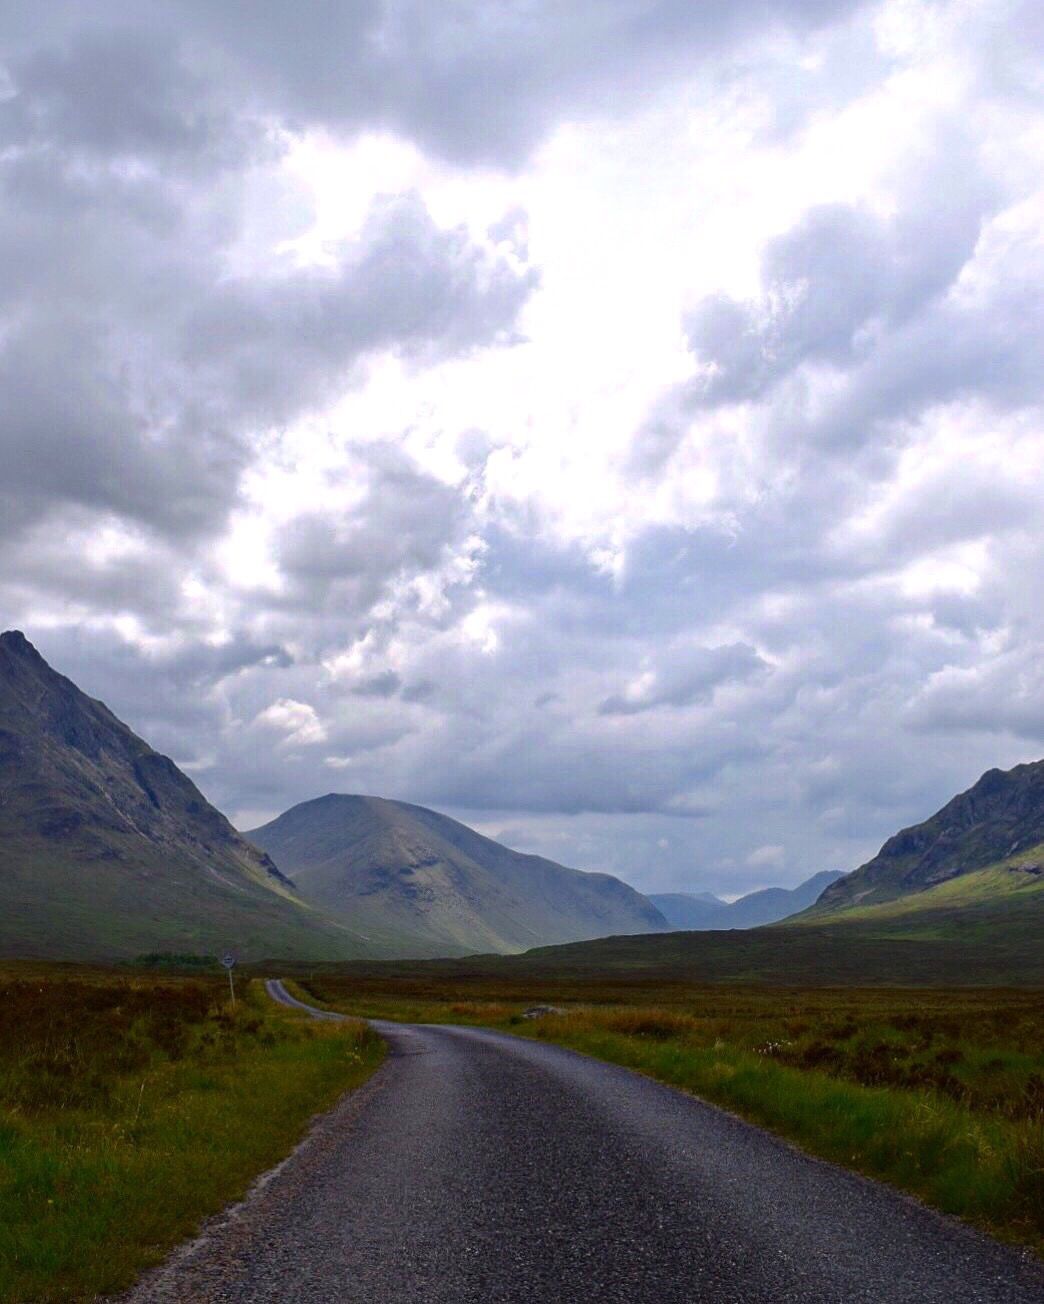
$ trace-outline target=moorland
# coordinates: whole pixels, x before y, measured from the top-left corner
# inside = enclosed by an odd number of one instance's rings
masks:
[[[191,974],[14,963],[0,967],[0,1301],[87,1299],[122,1288],[199,1226],[202,1219],[242,1195],[255,1175],[282,1159],[300,1137],[310,1117],[369,1075],[383,1057],[383,1044],[365,1024],[314,1022],[271,1004],[256,981],[246,981],[233,1008],[226,978],[214,965]]]

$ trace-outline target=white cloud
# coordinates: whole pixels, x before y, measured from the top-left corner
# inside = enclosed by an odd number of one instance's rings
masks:
[[[309,704],[284,697],[272,703],[257,715],[255,723],[283,732],[287,744],[309,745],[326,741],[326,731],[315,709]]]
[[[786,856],[784,847],[780,845],[765,845],[757,848],[747,855],[746,864],[753,868],[765,868],[780,869],[785,862]]]

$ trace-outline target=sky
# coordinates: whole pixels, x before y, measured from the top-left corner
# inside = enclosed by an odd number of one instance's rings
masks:
[[[986,770],[1044,757],[1044,9],[1014,0],[571,0],[318,0],[313,4],[148,0],[0,3],[0,628],[22,628],[48,659],[178,763],[242,829],[327,791],[371,793],[437,807],[520,849],[619,874],[643,890],[741,892],[859,865],[896,829],[924,818]]]

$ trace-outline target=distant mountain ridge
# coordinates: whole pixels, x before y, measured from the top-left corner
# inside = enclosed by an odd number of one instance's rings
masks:
[[[930,889],[1013,858],[1019,858],[1044,843],[1044,760],[1020,765],[1008,771],[989,769],[969,790],[957,795],[925,822],[902,830],[886,841],[876,856],[828,889],[814,907],[816,915],[852,907],[872,907]]]
[[[991,770],[925,821],[889,837],[876,857],[827,886],[810,908],[765,927],[728,931],[714,927],[647,937],[620,937],[540,949],[501,963],[504,978],[525,970],[575,976],[603,972],[667,981],[780,983],[832,987],[852,984],[1010,986],[1042,987],[1044,976],[1044,762],[1033,762],[1005,771]]]
[[[351,921],[371,938],[412,948],[399,954],[442,955],[487,951],[505,953],[560,941],[664,930],[668,922],[644,896],[612,875],[577,871],[538,856],[521,854],[438,812],[407,803],[351,794],[330,794],[301,804],[246,835],[286,867],[305,896],[326,911]]]
[[[674,930],[746,929],[780,921],[805,909],[816,901],[825,888],[844,876],[841,871],[821,871],[792,889],[768,888],[750,893],[730,903],[722,901],[708,893],[692,894],[683,893],[649,894],[649,899],[661,910]]]
[[[52,669],[20,631],[0,633],[0,953],[77,958],[127,957],[155,949],[185,952],[231,949],[256,957],[294,954],[328,958],[366,955],[371,949],[342,924],[327,920],[297,898],[293,885],[266,854],[245,841],[170,759],[154,751],[104,706]]]

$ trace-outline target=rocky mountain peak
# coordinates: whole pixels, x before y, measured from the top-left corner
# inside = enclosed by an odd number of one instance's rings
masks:
[[[20,630],[10,630],[0,633],[0,653],[5,653],[12,657],[24,658],[42,662],[43,659],[35,647]]]
[[[994,768],[985,772],[968,790],[956,796],[925,822],[902,830],[887,840],[876,857],[847,877],[826,889],[818,904],[829,910],[854,904],[875,904],[929,888],[940,882],[987,867],[1044,841],[1044,761],[1035,761],[1004,771]]]

